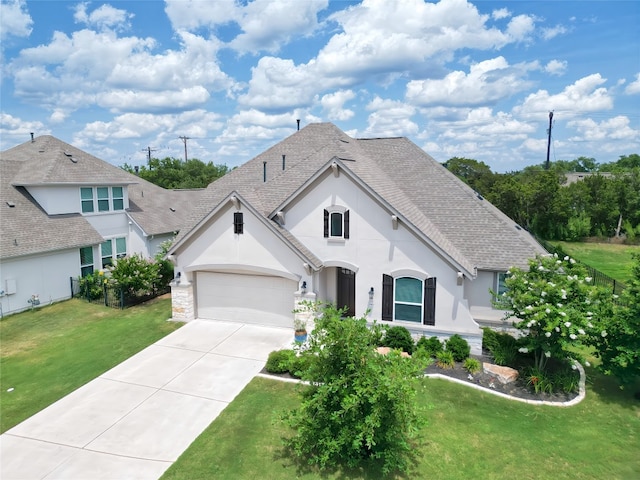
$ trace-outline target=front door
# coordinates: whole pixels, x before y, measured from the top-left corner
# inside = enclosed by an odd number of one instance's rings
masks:
[[[337,268],[337,306],[339,309],[346,308],[344,315],[347,316],[355,316],[355,272],[345,268]]]

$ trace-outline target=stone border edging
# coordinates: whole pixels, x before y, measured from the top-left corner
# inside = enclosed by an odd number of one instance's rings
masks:
[[[579,394],[574,398],[565,402],[555,402],[544,400],[534,400],[521,398],[512,396],[458,379],[441,374],[425,374],[424,377],[431,378],[439,378],[473,388],[480,391],[499,396],[506,399],[517,401],[533,405],[544,405],[560,407],[570,407],[578,404],[585,398],[586,392],[585,384],[586,382],[586,375],[582,365],[578,362],[574,362],[580,373],[579,388]],[[259,373],[255,376],[291,383],[307,383],[299,379],[293,379],[280,377],[273,375]]]
[[[579,388],[579,394],[574,398],[565,402],[555,402],[544,400],[534,400],[511,396],[504,393],[489,389],[485,387],[441,374],[425,374],[424,376],[428,378],[439,378],[463,385],[488,393],[499,396],[503,398],[533,405],[544,405],[560,407],[570,407],[578,404],[585,398],[586,392],[585,384],[586,382],[586,375],[582,365],[578,362],[574,362],[580,373]]]

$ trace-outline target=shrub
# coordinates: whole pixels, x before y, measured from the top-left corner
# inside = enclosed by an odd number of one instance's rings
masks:
[[[383,346],[389,347],[393,349],[399,349],[408,353],[412,354],[415,346],[414,342],[409,331],[404,327],[398,326],[394,326],[387,329],[382,341]]]
[[[443,345],[441,341],[435,336],[428,338],[423,336],[418,340],[417,345],[417,349],[423,349],[431,357],[436,357],[437,353],[441,352],[443,349]]]
[[[464,362],[464,367],[469,373],[474,374],[480,371],[481,370],[481,366],[480,361],[474,358],[467,358]]]
[[[379,355],[375,349],[378,339],[379,326],[368,327],[366,318],[340,318],[340,312],[332,306],[327,306],[316,322],[315,334],[310,338],[306,355],[314,356],[314,360],[303,373],[302,378],[311,384],[301,392],[302,398],[299,406],[284,414],[284,421],[292,433],[284,441],[285,447],[300,460],[320,468],[354,468],[375,462],[376,467],[386,474],[392,471],[405,471],[409,468],[412,454],[416,447],[414,441],[423,428],[424,416],[418,405],[417,396],[423,392],[419,379],[425,367],[415,358],[404,358],[394,349],[387,355]]]
[[[518,349],[516,338],[509,334],[508,333],[498,332],[489,328],[483,328],[483,348],[491,353],[496,364],[505,366],[513,364],[516,358]]]
[[[285,373],[289,371],[291,363],[296,358],[294,350],[289,349],[285,349],[281,350],[273,351],[269,354],[266,364],[265,369],[270,373]]]
[[[457,334],[453,334],[445,343],[446,351],[451,352],[455,361],[461,362],[468,358],[470,353],[470,347],[467,341]]]
[[[569,367],[567,367],[560,370],[552,375],[552,381],[555,391],[561,390],[566,393],[573,393],[578,391],[579,389],[580,376],[578,371],[574,370]]]
[[[289,365],[289,371],[291,375],[298,378],[302,377],[311,365],[314,359],[313,355],[304,354],[304,353],[298,356],[295,356],[290,360]]]
[[[551,393],[554,391],[554,387],[550,377],[546,373],[545,371],[535,366],[526,368],[524,377],[528,386],[533,389],[534,393]]]
[[[453,355],[451,351],[440,351],[436,356],[437,361],[437,365],[441,368],[447,369],[449,368],[453,368],[455,361]]]

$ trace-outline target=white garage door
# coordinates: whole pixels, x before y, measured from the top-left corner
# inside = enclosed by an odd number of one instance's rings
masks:
[[[291,327],[293,323],[294,293],[298,287],[297,282],[280,277],[270,276],[204,272],[198,272],[196,276],[197,302],[197,314],[199,318],[237,321],[241,322],[274,326]]]

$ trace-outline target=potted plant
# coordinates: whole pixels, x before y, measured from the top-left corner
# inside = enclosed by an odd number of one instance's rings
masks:
[[[308,336],[307,332],[306,327],[307,326],[306,321],[299,318],[294,318],[294,338],[296,343],[302,343],[306,341]]]

